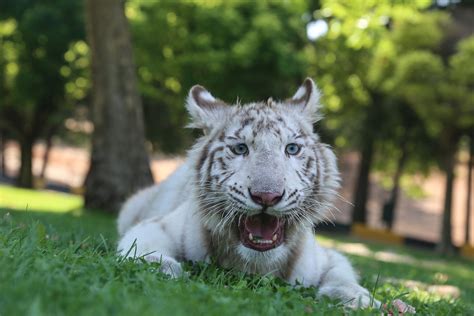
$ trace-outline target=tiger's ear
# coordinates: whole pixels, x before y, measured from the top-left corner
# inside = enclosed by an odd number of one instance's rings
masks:
[[[206,132],[210,131],[215,124],[221,122],[226,118],[229,108],[230,108],[224,101],[217,99],[208,91],[204,87],[199,85],[195,85],[190,89],[186,103],[186,107],[193,121],[187,126],[193,128],[198,128],[202,129]]]
[[[319,102],[320,100],[320,93],[316,85],[312,79],[308,77],[304,81],[298,89],[291,99],[286,101],[292,106],[296,106],[302,113],[303,111],[304,116],[309,118],[313,123],[321,119],[320,110],[321,106]]]

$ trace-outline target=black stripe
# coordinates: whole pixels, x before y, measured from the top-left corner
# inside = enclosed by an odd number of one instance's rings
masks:
[[[196,170],[199,174],[205,162],[207,157],[208,157],[209,148],[211,144],[212,140],[209,140],[209,141],[204,147],[202,151],[196,167]]]
[[[231,185],[230,190],[236,193],[245,198],[246,198],[246,196],[243,192],[232,186]]]
[[[246,205],[246,203],[232,194],[230,193],[229,192],[229,196],[235,200],[236,201],[243,205]]]
[[[219,151],[222,151],[224,148],[224,146],[219,146],[211,151],[209,155],[209,160],[207,170],[207,182],[209,185],[211,178],[211,173],[214,162],[214,158],[215,154]]]
[[[201,170],[209,154],[209,150],[212,144],[216,139],[219,136],[217,135],[223,136],[221,135],[225,135],[224,131],[220,132],[222,133],[215,133],[207,142],[204,147],[198,160],[198,163],[196,167],[196,171],[197,171],[200,176],[201,174]]]
[[[301,174],[297,169],[296,172],[296,173],[301,181],[304,183],[311,184],[307,182],[309,182],[309,181],[304,179]]]
[[[220,164],[224,172],[225,171],[227,170],[227,164],[225,163],[223,158],[221,157],[220,156],[217,160]]]
[[[315,161],[316,160],[312,157],[308,157],[308,159],[305,168],[305,173],[308,175],[311,182],[314,182],[314,180],[317,174],[317,166],[315,163],[313,168],[313,164]]]
[[[287,199],[289,199],[293,197],[293,196],[299,191],[295,189],[288,197]]]
[[[310,157],[308,157],[305,168],[305,171],[308,172],[310,171],[312,164],[314,160],[314,158]]]
[[[319,194],[320,190],[320,187],[322,183],[322,178],[323,172],[325,169],[323,158],[323,155],[320,147],[319,144],[317,144],[314,151],[316,160],[317,168],[317,173],[316,177],[317,179],[314,183],[315,185],[313,191],[315,194]]]
[[[234,132],[235,137],[239,138],[239,139],[241,138],[240,134],[241,132],[245,127],[246,126],[241,126],[239,129]]]
[[[242,126],[244,127],[254,122],[255,119],[252,117],[247,117],[249,118],[245,118],[241,123]]]
[[[234,172],[230,172],[229,175],[228,175],[220,181],[219,180],[218,185],[221,185],[226,181],[232,176],[236,173]]]

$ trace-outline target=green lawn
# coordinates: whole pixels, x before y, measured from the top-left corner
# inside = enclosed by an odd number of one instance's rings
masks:
[[[116,232],[114,218],[85,212],[66,212],[65,199],[82,202],[78,198],[52,193],[20,191],[0,186],[0,280],[0,315],[169,315],[264,315],[268,314],[291,315],[312,314],[323,315],[342,315],[342,309],[339,302],[315,299],[314,289],[295,289],[279,280],[269,277],[248,277],[236,272],[223,270],[212,266],[187,264],[188,277],[176,280],[170,280],[156,272],[158,264],[141,264],[127,260],[121,261],[115,255]],[[318,237],[322,243],[335,247],[347,253],[362,276],[362,283],[370,289],[374,289],[377,298],[386,301],[399,297],[415,306],[420,315],[474,315],[474,274],[473,263],[459,258],[443,259],[429,252],[361,242],[344,236],[326,236]],[[53,212],[43,212],[6,209],[1,203],[14,199],[3,196],[4,192],[12,192],[22,197],[22,203]],[[380,315],[377,310],[366,310],[352,313]],[[460,295],[457,299],[451,299],[448,295]]]
[[[81,197],[69,194],[65,194],[47,191],[35,191],[8,186],[4,185],[0,185],[0,207],[11,209],[20,210],[42,211],[63,213],[72,210],[82,208],[83,203]]]

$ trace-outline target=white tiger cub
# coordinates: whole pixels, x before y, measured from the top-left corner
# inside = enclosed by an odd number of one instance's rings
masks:
[[[339,177],[335,156],[329,147],[321,142],[313,130],[313,123],[320,119],[319,93],[313,81],[307,78],[291,99],[280,102],[272,101],[230,106],[215,98],[201,86],[194,86],[189,92],[187,108],[192,118],[191,127],[203,129],[205,136],[200,138],[189,153],[186,162],[164,182],[139,192],[126,202],[119,215],[118,228],[121,238],[118,249],[122,256],[142,256],[149,261],[159,261],[163,272],[175,277],[182,275],[181,260],[206,261],[211,257],[222,267],[237,269],[250,273],[272,274],[289,282],[318,287],[318,294],[339,299],[350,307],[381,306],[377,300],[373,300],[367,290],[358,284],[356,275],[347,259],[337,252],[318,246],[313,233],[313,226],[327,216],[339,185]]]

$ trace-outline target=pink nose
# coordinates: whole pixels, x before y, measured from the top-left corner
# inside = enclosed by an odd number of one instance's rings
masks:
[[[276,204],[282,199],[283,195],[283,194],[279,193],[269,192],[252,192],[249,188],[249,192],[253,201],[258,204],[265,206],[272,206]]]

